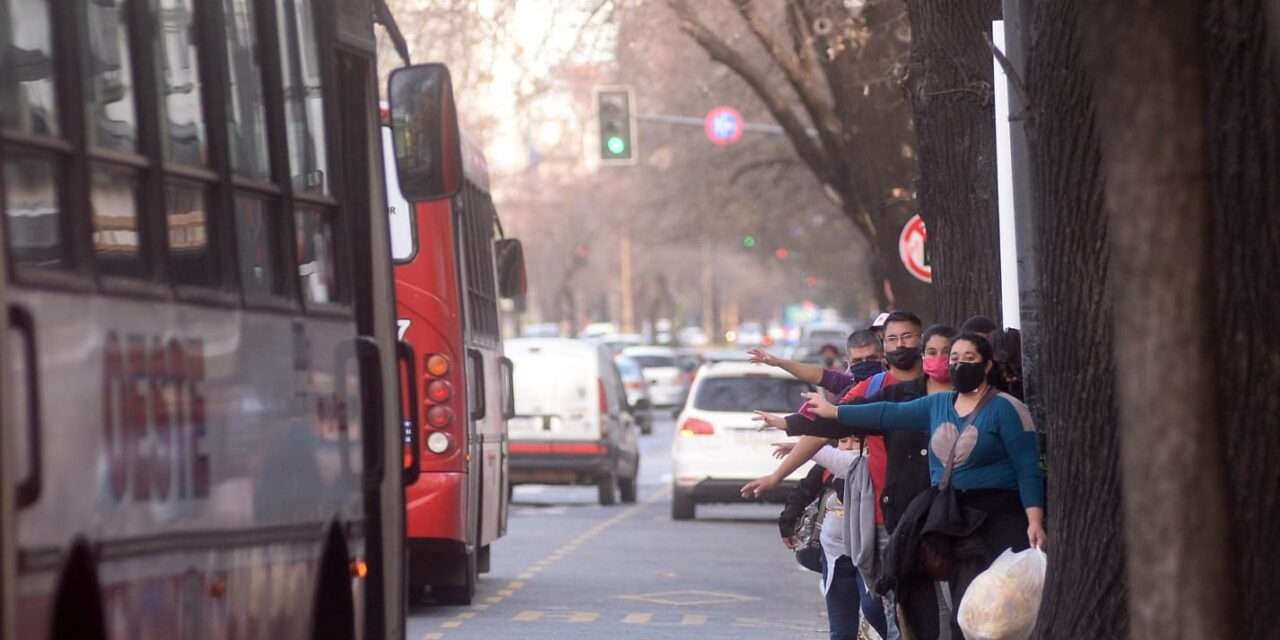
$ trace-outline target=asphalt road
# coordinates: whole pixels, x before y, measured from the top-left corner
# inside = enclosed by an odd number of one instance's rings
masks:
[[[658,415],[653,435],[642,438],[640,497],[637,504],[599,507],[594,487],[521,486],[516,489],[507,534],[492,549],[492,573],[482,575],[475,604],[465,607],[416,604],[410,612],[408,640],[513,638],[563,640],[629,638],[683,638],[749,640],[826,638],[826,621],[816,574],[801,568],[781,545],[776,526],[777,505],[700,505],[695,521],[674,522],[670,518],[670,444],[675,425],[667,415]]]

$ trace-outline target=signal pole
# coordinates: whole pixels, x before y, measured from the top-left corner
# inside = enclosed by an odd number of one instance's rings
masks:
[[[631,235],[629,223],[621,226],[619,242],[619,250],[623,313],[623,333],[635,333],[634,294],[632,278],[632,270]]]

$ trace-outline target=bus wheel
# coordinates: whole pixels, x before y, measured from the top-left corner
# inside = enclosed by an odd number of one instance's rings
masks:
[[[348,551],[344,539],[336,526],[331,526],[325,543],[320,574],[315,597],[311,638],[318,639],[337,639],[348,640],[354,637],[354,615]]]
[[[84,541],[78,539],[73,544],[58,584],[53,612],[51,639],[56,640],[88,639],[97,640],[106,639],[103,605],[93,557]]]
[[[611,506],[616,504],[617,500],[616,492],[617,476],[615,471],[597,480],[598,498],[599,504],[603,506]]]
[[[637,502],[638,487],[637,489],[638,478],[634,476],[632,477],[619,479],[619,488],[621,496],[621,502],[629,504]]]
[[[460,560],[464,563],[462,575],[463,585],[433,585],[432,593],[437,603],[447,605],[459,605],[466,606],[471,604],[475,595],[478,578],[477,552],[473,549],[465,553]]]

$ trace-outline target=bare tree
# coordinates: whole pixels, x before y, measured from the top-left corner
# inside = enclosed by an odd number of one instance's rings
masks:
[[[915,162],[910,117],[901,89],[909,31],[901,3],[884,0],[866,3],[858,12],[851,11],[840,2],[790,0],[778,6],[744,0],[703,3],[696,11],[688,0],[668,0],[679,19],[681,28],[715,60],[729,68],[751,88],[786,134],[796,154],[866,240],[871,253],[870,268],[872,285],[883,308],[891,306],[890,291],[897,296],[897,305],[932,312],[931,290],[896,265],[897,232],[913,210],[893,204],[914,192]]]

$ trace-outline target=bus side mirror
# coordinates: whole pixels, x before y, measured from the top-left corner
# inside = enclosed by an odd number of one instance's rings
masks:
[[[413,202],[450,197],[460,189],[463,173],[461,143],[450,75],[447,67],[439,62],[399,68],[390,75],[388,90],[397,175],[401,192],[406,200]]]
[[[527,278],[524,261],[522,245],[519,240],[508,238],[494,241],[499,282],[499,295],[504,298],[514,298],[525,295],[527,291]]]

